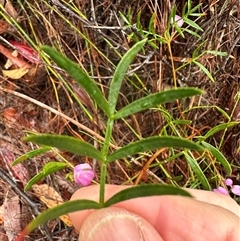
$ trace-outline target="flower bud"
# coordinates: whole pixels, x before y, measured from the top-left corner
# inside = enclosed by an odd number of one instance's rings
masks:
[[[225,181],[226,186],[232,186],[233,184],[233,180],[229,178],[228,177]]]
[[[240,185],[233,185],[231,189],[232,193],[238,196],[240,196]]]
[[[178,27],[182,27],[183,23],[184,25],[184,20],[182,19],[183,18],[178,15],[175,15],[173,19],[172,17],[170,22],[173,26],[174,22],[176,22],[176,24]]]
[[[74,169],[74,180],[76,183],[81,185],[85,187],[86,186],[90,185],[90,184],[94,177],[94,172],[92,168],[88,163],[83,163],[85,164],[80,164],[75,166]]]
[[[228,195],[228,190],[227,190],[223,187],[219,186],[217,189],[213,189],[213,192],[222,194],[227,195]]]

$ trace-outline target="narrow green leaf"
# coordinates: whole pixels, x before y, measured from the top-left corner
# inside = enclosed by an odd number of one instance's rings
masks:
[[[228,175],[230,175],[232,173],[232,169],[229,163],[223,154],[216,148],[210,144],[204,141],[201,142],[203,146],[207,148],[211,153],[222,165],[226,170]]]
[[[213,55],[216,55],[225,57],[229,54],[227,52],[217,51],[212,50],[208,50],[205,52]]]
[[[198,30],[203,31],[203,29],[197,24],[193,21],[185,17],[183,17],[184,22],[185,22],[189,25]]]
[[[196,11],[201,7],[202,3],[199,4],[193,8],[188,12],[188,15],[190,15],[194,13]],[[195,13],[197,14],[204,15],[204,13]]]
[[[27,229],[28,233],[29,233],[38,227],[42,224],[46,223],[47,221],[52,220],[66,214],[77,211],[91,209],[98,209],[101,207],[100,206],[97,202],[90,200],[76,200],[72,201],[68,201],[63,204],[57,206],[51,209],[49,209],[45,211],[38,216],[32,221],[28,224]]]
[[[201,70],[208,76],[210,80],[214,82],[214,78],[213,77],[206,67],[197,61],[193,61],[193,63],[200,67]]]
[[[192,197],[188,192],[180,188],[172,186],[167,185],[153,184],[148,184],[146,185],[140,185],[131,187],[123,190],[119,192],[113,196],[107,201],[104,203],[104,207],[108,207],[117,203],[131,199],[135,198],[151,196],[172,195],[179,195],[183,196]]]
[[[50,56],[53,61],[61,68],[65,70],[74,80],[80,84],[91,97],[100,108],[104,111],[107,116],[110,116],[110,113],[108,104],[102,93],[95,82],[89,77],[87,73],[83,70],[74,62],[70,60],[52,48],[48,46],[42,46],[41,49]]]
[[[196,95],[200,95],[204,92],[200,90],[195,88],[179,88],[177,89],[172,89],[152,94],[137,100],[131,103],[120,110],[115,114],[114,114],[113,118],[116,119],[122,118],[135,113],[151,108],[164,103],[173,101],[179,99],[189,97]]]
[[[214,134],[227,128],[230,128],[234,126],[239,124],[239,122],[230,122],[226,123],[220,124],[210,129],[205,135],[201,137],[200,140],[203,137],[204,139],[204,140],[214,135]]]
[[[24,188],[24,191],[26,191],[31,188],[33,184],[47,176],[68,166],[68,164],[67,163],[55,162],[48,162],[43,168],[43,170],[36,175],[28,182]]]
[[[192,35],[198,38],[201,38],[201,36],[193,31],[187,28],[184,28],[184,31],[187,32]]]
[[[24,138],[25,141],[29,141],[33,142],[37,144],[48,146],[55,147],[59,149],[68,151],[79,155],[91,157],[91,158],[96,159],[103,162],[103,158],[101,154],[95,147],[88,143],[80,140],[76,138],[68,136],[60,135],[43,134],[41,135],[31,135],[27,137]]]
[[[191,156],[186,153],[184,153],[184,155],[188,163],[191,167],[193,171],[196,175],[198,179],[201,183],[203,186],[205,190],[211,190],[211,187],[208,181],[208,180],[204,174],[196,160],[191,157]]]
[[[107,157],[107,162],[111,162],[125,157],[129,155],[133,155],[141,152],[153,150],[159,148],[167,147],[178,148],[184,148],[202,151],[204,150],[201,146],[191,141],[176,137],[165,137],[154,136],[131,143],[117,150],[111,154]]]
[[[12,166],[16,165],[21,162],[34,157],[42,154],[47,152],[51,150],[51,147],[41,147],[41,148],[31,151],[19,157],[15,160],[14,161],[12,164]]]
[[[146,43],[147,39],[145,39],[143,40],[138,42],[130,49],[127,52],[122,58],[117,66],[113,76],[113,78],[110,85],[108,100],[109,104],[110,112],[112,115],[115,111],[115,109],[119,93],[121,85],[127,70],[129,67],[129,66],[136,55],[141,49],[144,45]]]

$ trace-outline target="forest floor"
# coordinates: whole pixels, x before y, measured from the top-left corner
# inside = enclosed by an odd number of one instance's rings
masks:
[[[27,158],[26,154],[41,147],[22,140],[28,133],[47,133],[73,136],[99,147],[105,135],[106,118],[80,86],[65,72],[40,51],[40,46],[45,45],[51,46],[82,67],[97,84],[106,98],[113,74],[122,56],[137,42],[145,38],[149,40],[142,51],[137,55],[130,67],[123,82],[116,109],[120,109],[136,99],[155,93],[178,87],[195,87],[204,91],[203,95],[177,101],[152,108],[115,122],[111,142],[117,148],[140,139],[157,135],[176,136],[197,142],[203,140],[212,145],[228,162],[231,171],[227,170],[210,152],[200,156],[197,152],[191,152],[191,156],[201,169],[200,175],[179,151],[166,148],[138,154],[115,162],[108,166],[107,183],[121,185],[130,185],[144,183],[161,183],[199,189],[207,189],[198,177],[205,177],[211,189],[224,184],[224,180],[229,177],[238,185],[240,181],[240,5],[239,0],[199,1],[148,0],[126,1],[73,0],[11,1],[0,0],[0,72],[0,206],[0,240],[13,240],[32,218],[34,207],[40,212],[47,208],[43,198],[39,198],[39,191],[31,189],[25,193],[30,201],[24,199],[23,186],[48,163],[52,161],[59,162],[65,160],[74,166],[80,163],[90,163],[95,169],[95,183],[99,183],[100,173],[100,163],[93,164],[93,160],[64,151],[52,150]],[[66,168],[41,179],[37,184],[41,194],[44,188],[52,187],[53,196],[59,194],[64,201],[69,200],[74,191],[80,187],[71,180],[72,168]],[[49,240],[51,235],[53,240],[78,240],[76,231],[59,220],[52,220],[45,226],[34,231],[24,240]],[[191,10],[186,7],[185,16],[192,21],[186,21],[179,31],[170,26],[170,14],[175,5],[177,15],[182,16],[185,2],[191,3]],[[24,156],[25,161],[12,168],[11,163],[20,156]],[[10,56],[15,47],[19,54],[14,58]],[[12,62],[9,67],[5,64],[10,58]],[[18,212],[11,214],[12,208]],[[196,15],[190,13],[193,8]]]

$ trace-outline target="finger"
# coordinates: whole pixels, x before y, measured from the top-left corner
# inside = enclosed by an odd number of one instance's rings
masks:
[[[113,207],[107,208],[95,211],[88,216],[83,225],[80,231],[79,240],[90,241],[138,241],[142,240],[147,241],[163,241],[155,229],[145,220],[141,217],[124,209]]]
[[[203,240],[205,239],[197,239],[198,236],[206,238],[205,240],[211,240],[206,236],[214,237],[214,240],[218,240],[216,237],[220,238],[225,237],[229,240],[234,240],[228,235],[240,235],[235,231],[239,229],[239,218],[235,215],[227,210],[216,205],[212,205],[188,198],[177,196],[153,196],[155,197],[150,197],[134,199],[119,203],[114,206],[124,208],[127,210],[141,216],[150,222],[165,240],[179,240],[178,237],[183,237],[183,240]],[[99,191],[97,186],[92,186],[80,190],[73,195],[73,199],[90,199],[97,200]],[[70,216],[76,229],[79,230],[83,222],[90,213],[90,210],[78,212],[70,214]],[[106,197],[110,197],[123,188],[118,186],[108,185],[106,187]],[[225,199],[225,196],[209,192],[214,195],[208,195],[209,201],[214,201],[214,197],[216,197]],[[201,191],[194,193],[200,200],[204,198]],[[233,210],[239,213],[239,207]],[[189,239],[185,237],[190,231]],[[231,203],[231,199],[227,200]],[[169,232],[169,230],[173,230],[173,232]],[[183,223],[186,228],[183,228]],[[228,202],[221,202],[226,204]]]
[[[232,212],[240,217],[240,213],[239,206],[233,199],[227,196],[220,194],[208,191],[201,190],[187,189],[186,189],[195,199],[201,201],[216,205],[228,210]],[[88,187],[77,190],[73,195],[71,199],[71,200],[80,199],[88,199],[96,201],[100,200],[99,199],[99,185],[93,185]],[[105,200],[107,200],[114,195],[120,191],[124,189],[129,188],[129,186],[121,186],[111,185],[107,184],[105,188],[106,188],[105,193]],[[88,210],[84,211],[82,211],[82,216],[83,218],[78,219],[80,226],[83,220],[84,220],[85,216],[89,214]]]

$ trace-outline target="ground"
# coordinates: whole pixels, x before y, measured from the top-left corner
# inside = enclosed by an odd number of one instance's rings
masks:
[[[35,207],[23,198],[21,191],[26,183],[50,161],[62,162],[64,157],[72,166],[86,162],[90,163],[96,171],[95,182],[99,183],[100,165],[89,158],[80,156],[64,151],[50,151],[27,159],[14,169],[11,164],[16,158],[40,147],[36,145],[22,140],[28,133],[46,133],[70,135],[90,143],[99,149],[105,134],[106,117],[91,100],[86,92],[64,71],[60,69],[46,55],[40,54],[39,47],[43,45],[51,46],[75,62],[88,73],[98,85],[102,92],[107,99],[111,79],[122,56],[137,42],[146,37],[150,40],[135,58],[128,71],[122,85],[120,97],[117,104],[117,110],[135,100],[150,94],[180,87],[195,87],[205,91],[203,95],[177,101],[152,108],[115,122],[111,140],[112,146],[110,151],[145,137],[157,135],[170,135],[177,136],[197,142],[212,130],[216,130],[204,140],[222,153],[231,167],[231,173],[216,159],[209,152],[202,155],[192,151],[191,156],[199,165],[202,173],[212,188],[223,184],[225,178],[231,177],[236,185],[239,181],[240,165],[240,49],[240,0],[222,1],[192,1],[192,8],[201,4],[194,13],[202,13],[202,16],[188,16],[198,27],[190,26],[186,21],[182,28],[186,28],[183,36],[172,27],[168,30],[172,38],[167,44],[164,40],[168,26],[171,11],[176,5],[176,14],[181,16],[186,1],[166,1],[148,0],[128,1],[68,0],[36,1],[1,1],[1,20],[0,25],[1,43],[7,50],[12,51],[11,41],[19,43],[30,47],[31,51],[24,55],[21,51],[17,58],[28,64],[29,68],[26,73],[13,78],[12,73],[6,75],[0,74],[0,163],[1,171],[0,200],[5,210],[10,200],[21,209],[19,212],[20,228],[6,226],[7,221],[13,217],[4,217],[5,221],[0,228],[1,240],[11,240],[10,228],[18,233],[31,219]],[[165,183],[177,186],[201,189],[205,188],[192,166],[179,150],[165,148],[128,157],[108,165],[107,183],[116,184]],[[60,194],[64,201],[69,199],[72,194],[79,186],[65,176],[72,172],[72,168],[65,168],[38,181],[37,185],[47,185]],[[67,229],[63,222],[56,220],[51,222],[42,230],[38,229],[25,239],[34,240],[45,237],[48,231],[52,233],[53,240],[61,238],[68,240],[77,240],[77,234],[71,227]],[[31,189],[25,193],[34,204],[42,204],[36,208],[40,212],[46,209],[46,203]],[[0,65],[3,74],[6,68],[5,64],[8,57],[2,48],[0,56]],[[21,71],[21,63],[14,62],[13,68],[17,69],[17,74]],[[15,189],[12,181],[17,180],[18,185]]]

